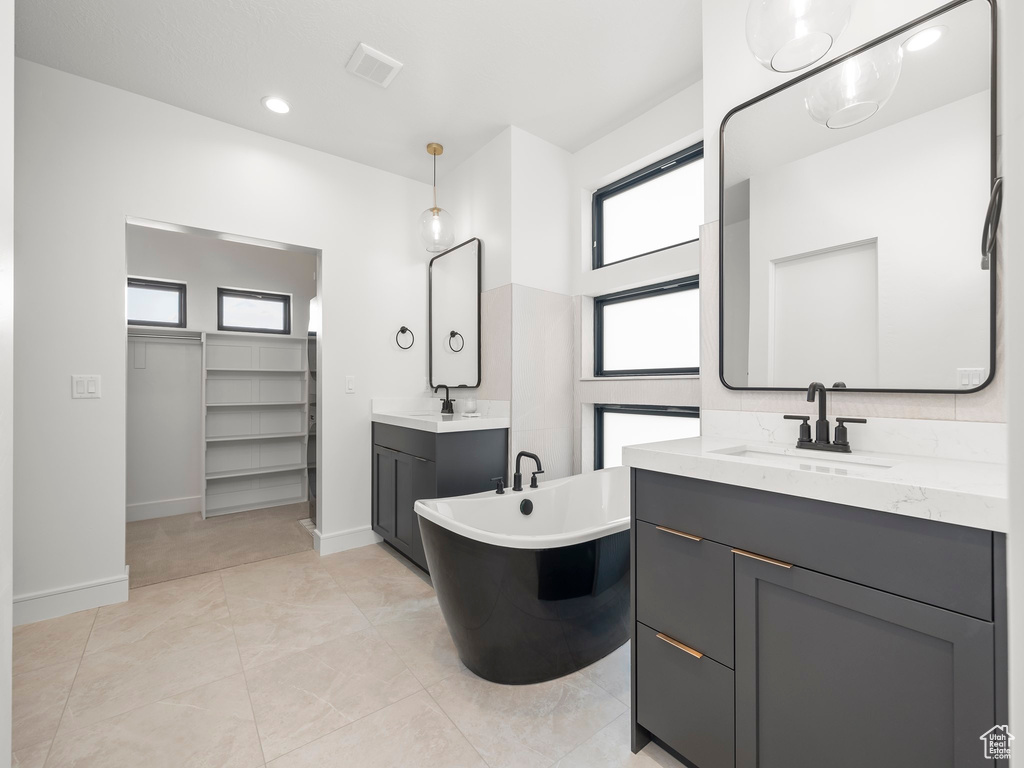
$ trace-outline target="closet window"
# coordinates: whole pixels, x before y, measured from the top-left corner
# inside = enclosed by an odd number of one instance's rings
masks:
[[[289,334],[291,330],[291,295],[239,289],[218,288],[218,330]]]
[[[129,277],[127,281],[127,321],[129,325],[140,325],[185,328],[186,324],[186,285],[182,283]]]
[[[595,269],[697,240],[700,226],[704,221],[704,177],[703,144],[699,143],[601,188],[594,192],[592,206],[593,238],[593,265]]]

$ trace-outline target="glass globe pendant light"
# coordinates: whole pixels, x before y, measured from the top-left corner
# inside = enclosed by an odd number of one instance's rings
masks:
[[[847,128],[864,121],[876,113],[888,102],[895,90],[901,74],[903,51],[897,40],[889,40],[828,69],[810,79],[805,105],[811,117],[815,122],[832,129]]]
[[[746,20],[746,39],[751,52],[764,67],[777,72],[787,73],[801,70],[820,60],[831,48],[835,40],[845,30],[850,18],[852,0],[750,0]]]
[[[444,152],[441,144],[432,142],[427,145],[427,152],[433,156],[433,206],[422,213],[419,220],[420,236],[427,251],[433,253],[439,253],[451,247],[454,242],[454,227],[451,215],[446,211],[437,206],[436,174],[436,157]]]

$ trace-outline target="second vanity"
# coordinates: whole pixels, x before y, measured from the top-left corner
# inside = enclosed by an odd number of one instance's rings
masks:
[[[870,453],[838,458],[768,443],[748,443],[722,438],[696,438],[627,448],[623,458],[632,468],[632,587],[633,591],[632,706],[634,751],[655,737],[697,768],[774,768],[891,766],[931,768],[1001,765],[985,758],[980,736],[1007,719],[1005,552],[1005,469],[1002,465]]]
[[[461,495],[495,489],[496,478],[505,479],[508,465],[508,419],[507,404],[496,404],[477,417],[439,413],[431,400],[424,403],[392,402],[374,400],[372,417],[372,530],[422,569],[428,570],[414,507],[415,500]]]

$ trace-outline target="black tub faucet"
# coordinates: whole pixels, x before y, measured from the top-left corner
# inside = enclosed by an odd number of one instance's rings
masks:
[[[434,389],[435,394],[442,386],[445,390],[445,397],[441,400],[442,404],[441,414],[454,414],[454,400],[450,398],[449,388],[448,385],[438,385]]]
[[[512,491],[523,491],[522,483],[521,460],[525,457],[533,460],[536,465],[536,471],[532,473],[530,488],[538,488],[537,475],[543,474],[541,461],[536,454],[524,451],[521,451],[517,456]]]
[[[815,424],[815,435],[812,441],[809,423],[810,416],[786,415],[784,419],[800,420],[799,437],[795,447],[799,448],[849,453],[851,449],[845,424],[850,423],[866,423],[866,419],[856,418],[837,418],[836,438],[833,443],[830,438],[830,424],[827,418],[826,388],[821,382],[812,382],[807,389],[807,402],[818,401],[818,418]],[[837,381],[836,388],[845,388],[845,384]]]

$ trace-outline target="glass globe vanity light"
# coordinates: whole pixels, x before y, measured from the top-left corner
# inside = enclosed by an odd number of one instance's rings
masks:
[[[903,50],[898,41],[892,40],[874,47],[824,71],[810,80],[805,98],[806,109],[815,122],[832,129],[847,128],[864,121],[879,111],[893,95],[901,75]]]
[[[786,73],[799,71],[820,60],[829,50],[848,24],[853,0],[751,0],[746,17],[746,39],[751,52],[763,66],[773,71]]]

